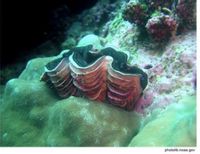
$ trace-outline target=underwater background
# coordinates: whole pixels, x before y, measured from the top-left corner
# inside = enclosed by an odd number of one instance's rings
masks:
[[[30,146],[35,147],[48,146],[81,147],[150,147],[196,147],[197,134],[196,125],[196,19],[196,0],[93,0],[78,1],[74,0],[64,0],[53,2],[12,2],[8,0],[2,2],[2,43],[0,78],[0,147]],[[48,75],[47,65],[56,59],[62,58],[71,51],[95,54],[97,50],[100,54],[108,49],[112,49],[113,64],[110,68],[107,64],[101,69],[89,68],[90,72],[98,71],[92,78],[98,81],[97,85],[106,84],[95,91],[93,89],[93,82],[80,88],[81,82],[77,84],[76,77],[81,73],[87,77],[82,71],[83,65],[77,66],[78,72],[66,74],[60,77],[65,78],[68,74],[74,78],[70,82],[77,89],[78,93],[70,93],[62,99],[60,93],[69,92],[57,88],[54,79],[49,85],[49,80],[43,79],[45,71]],[[71,66],[85,61],[85,56],[80,56],[64,65]],[[109,69],[120,75],[121,81],[116,83],[114,79],[110,81]],[[131,88],[123,87],[128,75],[135,78],[130,81]],[[126,67],[121,67],[124,61],[117,57],[120,53],[127,56]],[[58,64],[51,69],[56,71],[56,80],[59,76]],[[123,89],[108,89],[114,83]],[[82,50],[82,48],[92,44],[93,50]],[[143,72],[147,75],[147,82],[144,88]],[[132,69],[138,68],[139,72],[134,70],[127,73],[130,65]],[[92,99],[97,95],[101,98],[105,95],[105,99]],[[65,83],[59,83],[59,86],[66,86],[67,79]],[[126,108],[131,103],[131,111]],[[101,73],[106,76],[100,79]],[[101,65],[91,62],[97,67]],[[119,80],[119,75],[113,77]],[[84,93],[88,90],[92,93]],[[121,96],[128,96],[127,99]],[[128,98],[133,98],[128,102]],[[84,79],[81,75],[80,80]]]

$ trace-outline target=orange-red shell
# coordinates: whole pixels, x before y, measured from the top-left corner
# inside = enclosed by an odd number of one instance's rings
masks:
[[[118,52],[111,48],[106,48],[98,52],[94,52],[91,45],[85,47],[81,47],[70,50],[67,54],[63,55],[63,58],[57,59],[47,64],[45,68],[45,72],[42,79],[43,80],[51,84],[61,98],[66,98],[72,95],[75,96],[83,96],[89,99],[94,100],[101,102],[105,102],[110,103],[114,105],[128,110],[132,110],[136,102],[140,97],[143,91],[147,84],[147,75],[140,69],[134,66],[127,66],[127,55],[121,52]]]

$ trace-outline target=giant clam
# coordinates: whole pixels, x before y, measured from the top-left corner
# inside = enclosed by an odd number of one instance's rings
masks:
[[[137,67],[128,65],[127,62],[128,57],[125,53],[117,51],[112,48],[108,47],[101,50],[94,49],[92,45],[87,46],[74,48],[63,54],[61,58],[56,59],[48,63],[45,67],[45,72],[42,77],[41,80],[45,81],[48,85],[54,89],[61,98],[67,98],[72,95],[80,97],[86,97],[91,100],[95,100],[101,102],[106,102],[125,109],[130,110],[134,109],[135,104],[142,94],[143,91],[146,87],[148,82],[147,78],[147,74]]]

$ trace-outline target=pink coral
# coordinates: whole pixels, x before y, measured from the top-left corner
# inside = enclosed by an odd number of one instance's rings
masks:
[[[135,111],[139,113],[144,114],[145,113],[144,110],[145,108],[152,104],[153,100],[153,92],[146,92],[136,103],[134,108],[134,112]]]
[[[191,68],[195,65],[196,55],[195,53],[182,53],[180,56],[180,60],[183,64],[187,65],[188,68]]]
[[[176,32],[177,26],[176,20],[171,17],[172,16],[165,15],[162,15],[154,17],[150,19],[149,19],[146,25],[146,28],[149,34],[152,38],[154,40],[160,42],[164,41],[168,41]]]
[[[162,65],[163,64],[160,64],[156,65],[156,66],[152,68],[152,72],[156,75],[161,75],[163,73],[164,69]]]
[[[154,102],[155,103],[152,103],[151,107],[150,105],[151,110],[159,108],[165,108],[166,107],[173,102],[176,102],[176,100],[173,96],[169,95],[164,95],[166,96],[162,96],[156,97],[156,98]]]

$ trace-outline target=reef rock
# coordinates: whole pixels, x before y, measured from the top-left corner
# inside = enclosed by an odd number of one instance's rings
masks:
[[[46,86],[44,82],[38,81],[37,76],[35,80],[13,79],[7,83],[4,94],[0,112],[3,125],[0,132],[2,140],[0,144],[3,146],[127,146],[132,138],[132,137],[136,135],[140,126],[140,117],[134,112],[128,112],[112,106],[108,104],[101,103],[87,100],[87,99],[72,97],[60,101],[54,93]],[[30,71],[26,70],[22,74],[27,79],[31,78],[26,74]],[[34,63],[29,63],[28,68],[33,68]]]
[[[96,35],[92,34],[88,34],[90,35],[87,35],[80,39],[80,41],[78,43],[77,47],[85,46],[93,44],[92,45],[97,49],[101,49],[102,47],[100,38]]]
[[[134,112],[127,112],[120,109],[114,108],[112,106],[103,104],[104,103],[92,102],[83,98],[70,97],[69,99],[63,100],[58,102],[51,107],[50,108],[48,125],[45,132],[47,140],[47,146],[64,146],[68,145],[73,146],[126,146],[130,141],[133,136],[135,136],[138,130],[139,123],[139,119]],[[66,142],[60,142],[60,138],[62,140],[66,140]]]
[[[28,81],[20,79],[11,79],[7,84],[4,93],[0,111],[2,124],[1,130],[0,134],[2,139],[0,145],[3,146],[40,146],[44,145],[43,140],[41,137],[42,129],[45,125],[48,117],[48,111],[47,106],[52,104],[52,103],[56,102],[56,97],[52,96],[50,90],[45,85],[45,84],[38,81]],[[40,111],[35,112],[37,107]]]
[[[174,103],[167,107],[168,108],[160,113],[162,114],[158,114],[156,118],[154,117],[151,119],[155,119],[147,123],[137,136],[134,137],[130,143],[129,146],[171,146],[196,146],[196,97],[194,96],[188,96],[181,99],[178,103]]]
[[[49,57],[47,58],[38,58],[31,60],[28,62],[26,67],[22,73],[20,74],[19,78],[25,80],[40,80],[40,78],[44,71],[44,66],[53,59],[53,57]]]

